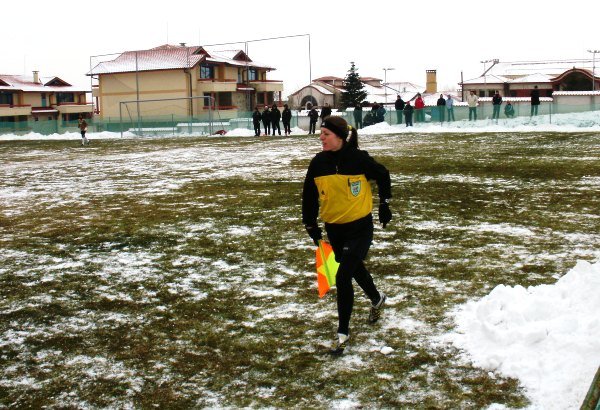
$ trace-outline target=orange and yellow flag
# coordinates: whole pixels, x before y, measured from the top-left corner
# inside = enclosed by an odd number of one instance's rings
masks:
[[[317,279],[319,297],[323,297],[328,292],[330,288],[336,284],[336,276],[339,264],[335,259],[335,256],[331,244],[320,239],[318,248],[316,250],[316,257]]]

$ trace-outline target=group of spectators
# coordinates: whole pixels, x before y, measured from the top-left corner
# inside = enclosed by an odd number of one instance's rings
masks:
[[[290,126],[292,114],[286,103],[282,112],[274,103],[270,110],[266,105],[261,113],[257,105],[253,114],[253,122],[256,137],[261,135],[261,121],[264,128],[264,135],[275,135],[276,130],[280,136],[281,134],[279,123],[283,122],[285,136],[292,135]],[[410,101],[405,101],[398,94],[395,105],[398,124],[405,123],[407,127],[413,126],[413,114],[415,114],[415,122],[425,122],[425,103],[421,94],[417,93],[413,106]],[[368,113],[363,118],[363,105],[357,104],[354,108],[353,114],[356,128],[360,128],[385,121],[386,110],[382,104],[374,103]],[[439,121],[455,121],[454,108],[454,98],[448,93],[445,99],[441,93],[436,105],[436,111]],[[308,111],[309,123],[309,134],[315,134],[317,121],[331,115],[333,111],[327,102],[321,109],[320,113],[314,106]],[[479,97],[471,90],[466,99],[469,111],[469,121],[477,121],[477,108],[479,104]],[[502,102],[502,98],[497,90],[492,98],[492,119],[499,119]],[[531,95],[531,116],[538,115],[538,108],[540,104],[540,97],[538,87],[534,86]],[[515,114],[514,106],[508,100],[504,107],[504,113],[507,118],[512,118]]]
[[[467,97],[467,102],[469,109],[469,121],[477,120],[477,109],[479,98],[474,91],[470,91],[470,93]],[[530,116],[537,116],[540,103],[540,96],[538,88],[536,84],[530,95],[530,104],[531,108],[530,112]],[[492,101],[493,112],[492,113],[492,119],[499,119],[502,102],[503,101],[499,91],[495,91]],[[515,114],[514,108],[510,101],[507,101],[504,108],[504,113],[507,118],[512,118]]]
[[[272,134],[274,137],[277,129],[278,135],[282,135],[279,123],[282,121],[284,126],[284,132],[286,136],[291,135],[291,129],[290,125],[291,123],[292,113],[287,104],[284,104],[284,108],[281,112],[277,105],[273,104],[270,110],[266,104],[262,112],[261,113],[258,106],[256,106],[252,116],[255,136],[261,136],[261,121],[264,128],[264,135],[270,135],[272,129]]]

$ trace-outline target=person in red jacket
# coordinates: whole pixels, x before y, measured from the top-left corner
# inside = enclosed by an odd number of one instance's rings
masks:
[[[419,94],[418,92],[416,100],[415,98],[414,108],[416,113],[415,122],[423,122],[425,121],[424,110],[425,104],[423,99],[420,93]]]

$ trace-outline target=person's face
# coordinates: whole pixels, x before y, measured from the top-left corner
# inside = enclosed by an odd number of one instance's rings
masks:
[[[321,128],[321,133],[319,138],[320,138],[322,145],[322,151],[337,151],[342,148],[343,144],[343,140],[337,136],[334,132],[326,128]]]

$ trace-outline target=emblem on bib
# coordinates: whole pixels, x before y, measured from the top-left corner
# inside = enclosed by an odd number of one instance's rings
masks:
[[[353,196],[356,197],[358,196],[361,190],[361,181],[355,181],[350,183],[350,190]]]

